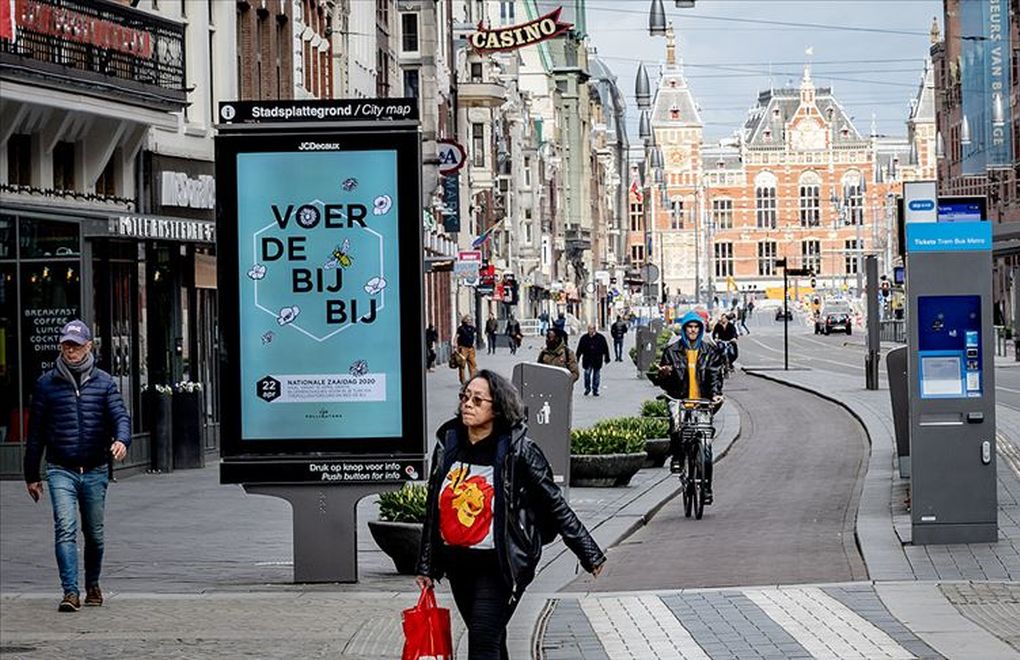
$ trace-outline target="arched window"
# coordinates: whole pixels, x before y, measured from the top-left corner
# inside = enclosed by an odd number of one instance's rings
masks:
[[[760,173],[755,180],[756,218],[758,228],[775,229],[777,224],[777,178],[770,172],[766,171]]]
[[[821,178],[815,171],[807,171],[802,174],[799,183],[799,194],[800,226],[805,227],[816,227],[820,225]]]
[[[842,183],[843,203],[845,208],[844,223],[850,225],[863,224],[864,212],[864,203],[862,185],[863,181],[861,173],[856,170],[850,170],[843,176]]]

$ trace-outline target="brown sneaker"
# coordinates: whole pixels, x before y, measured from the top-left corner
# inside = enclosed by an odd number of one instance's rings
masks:
[[[85,606],[102,606],[103,602],[103,595],[99,586],[97,585],[91,587],[87,587],[84,602]]]
[[[75,612],[79,611],[81,606],[78,593],[66,593],[64,596],[58,607],[58,611],[63,612]]]

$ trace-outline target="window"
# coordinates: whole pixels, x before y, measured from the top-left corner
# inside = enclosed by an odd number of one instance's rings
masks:
[[[715,260],[715,277],[730,277],[734,275],[734,267],[733,246],[733,242],[718,242],[714,244]]]
[[[401,37],[402,51],[406,53],[419,51],[419,25],[417,13],[405,13],[401,15]]]
[[[859,171],[853,170],[846,173],[842,180],[843,200],[845,207],[845,214],[842,219],[844,224],[849,225],[854,225],[863,224],[863,202],[862,177]]]
[[[532,243],[533,239],[532,234],[532,223],[528,222],[523,223],[524,231],[524,243],[528,245]]]
[[[470,70],[470,82],[474,83],[478,83],[483,82],[483,68],[481,63],[475,62],[477,63],[471,63]]]
[[[531,161],[530,157],[524,157],[524,185],[526,188],[530,188],[532,184]]]
[[[31,136],[27,134],[13,134],[8,140],[7,150],[8,166],[8,183],[12,185],[31,185],[31,169],[32,165]]]
[[[777,181],[775,176],[769,172],[763,172],[756,177],[755,186],[756,214],[757,228],[776,229],[777,217],[777,200],[776,189]]]
[[[502,0],[499,2],[500,8],[500,25],[506,25],[513,24],[515,21],[515,4],[514,0]]]
[[[62,141],[57,143],[53,151],[53,188],[59,190],[66,190],[71,191],[75,190],[75,144],[71,142]]]
[[[776,274],[776,268],[775,261],[777,252],[776,247],[776,242],[772,241],[762,241],[757,244],[758,258],[758,274],[762,276],[771,276]]]
[[[816,227],[820,225],[820,201],[821,179],[814,171],[804,172],[801,177],[799,187],[800,223],[801,227]]]
[[[408,98],[418,98],[419,96],[420,74],[418,69],[408,69],[404,71],[403,97]]]
[[[96,194],[111,197],[116,196],[115,155],[112,155],[98,178],[96,182],[95,189]]]
[[[671,229],[676,230],[684,229],[684,205],[683,200],[672,200]]]
[[[377,89],[377,95],[381,98],[385,98],[389,96],[390,82],[389,78],[391,57],[386,50],[381,48],[377,50],[377,79],[376,83]]]
[[[712,201],[712,220],[713,224],[716,229],[732,229],[733,225],[733,219],[732,200],[728,199],[717,199]]]
[[[856,239],[850,239],[845,241],[845,274],[856,274],[858,271],[859,252],[860,248]]]
[[[472,165],[476,167],[485,167],[485,161],[484,123],[473,123],[471,131],[472,139]]]
[[[629,229],[633,232],[643,231],[643,204],[639,202],[633,202],[630,204],[629,217]]]
[[[807,240],[802,242],[802,267],[809,269],[815,274],[819,274],[821,270],[821,252],[820,241],[816,240]]]
[[[639,244],[637,245],[631,245],[631,263],[637,265],[644,263],[644,246]]]

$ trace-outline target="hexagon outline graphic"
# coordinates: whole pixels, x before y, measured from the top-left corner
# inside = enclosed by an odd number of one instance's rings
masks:
[[[299,325],[298,321],[294,321],[285,325],[291,327],[314,340],[320,343],[353,326],[354,322],[349,322],[322,337],[317,336]],[[379,246],[379,262],[380,268],[379,277],[385,277],[384,248],[384,241],[382,235],[374,230],[365,226],[364,230],[377,238]],[[258,256],[258,236],[276,226],[277,222],[272,222],[253,234],[253,263],[259,263]],[[277,311],[270,310],[259,303],[258,290],[259,280],[253,280],[254,302],[256,307],[276,319],[278,315]],[[380,303],[376,311],[385,310],[385,299],[386,289],[379,293]],[[312,204],[326,205],[321,200],[317,199],[305,203]]]

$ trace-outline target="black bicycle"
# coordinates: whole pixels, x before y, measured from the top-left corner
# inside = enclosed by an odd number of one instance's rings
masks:
[[[705,462],[706,448],[717,433],[713,423],[714,413],[719,404],[710,400],[700,399],[676,399],[664,394],[658,398],[666,401],[669,409],[670,429],[671,439],[676,438],[679,444],[681,460],[681,470],[679,477],[681,484],[685,517],[691,517],[692,513],[697,520],[703,519],[707,483]]]

